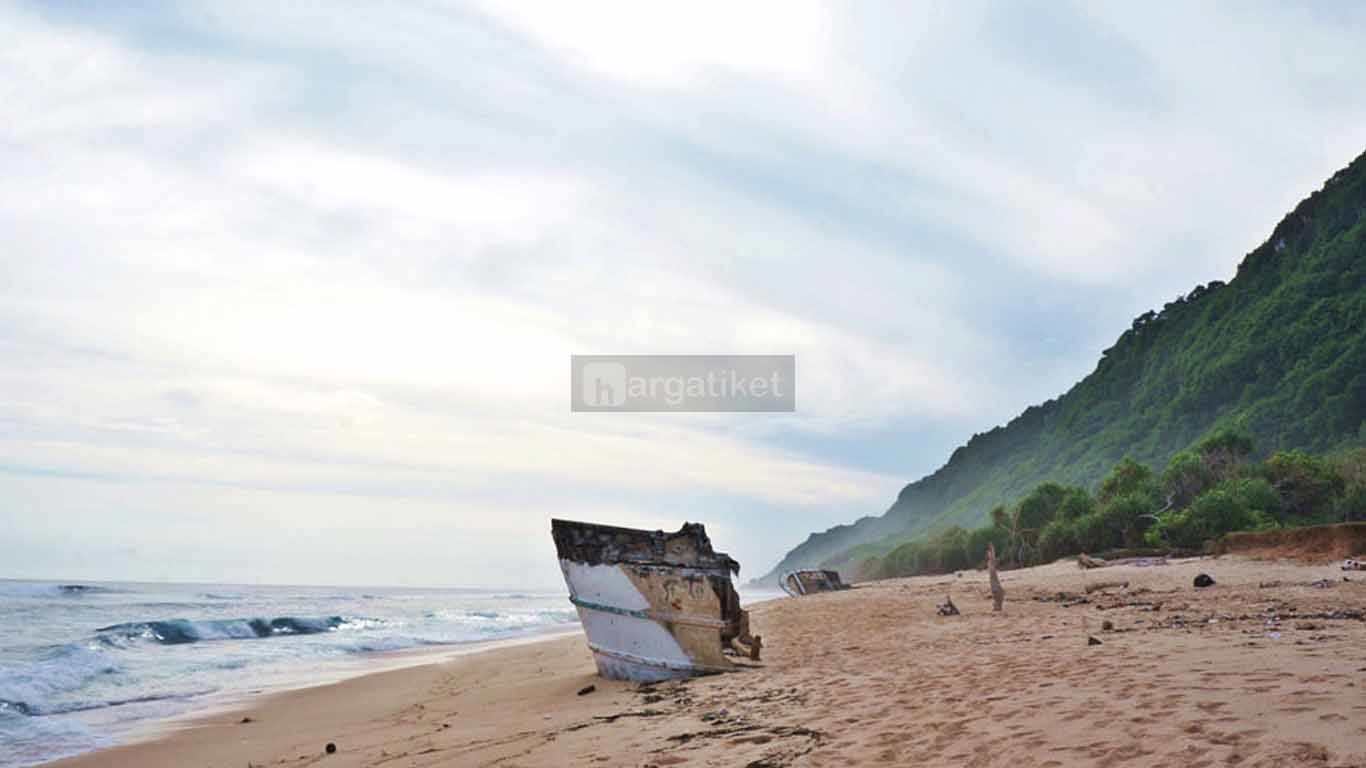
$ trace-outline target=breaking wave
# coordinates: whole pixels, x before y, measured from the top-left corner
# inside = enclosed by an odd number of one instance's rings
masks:
[[[93,584],[0,580],[0,615],[7,619],[0,631],[0,768],[29,766],[121,741],[144,723],[210,706],[214,696],[309,684],[320,676],[349,675],[362,668],[346,661],[348,657],[534,635],[577,623],[577,615],[560,593],[539,594],[514,590],[371,588],[346,593],[333,588],[152,584]],[[117,709],[104,714],[81,714],[105,708]]]
[[[103,627],[97,630],[97,639],[107,644],[121,645],[125,640],[148,640],[165,645],[176,645],[215,640],[265,638],[291,635],[308,635],[334,631],[347,624],[348,620],[340,616],[314,618],[288,617],[271,618],[256,618],[193,621],[181,619],[144,622],[130,622]]]

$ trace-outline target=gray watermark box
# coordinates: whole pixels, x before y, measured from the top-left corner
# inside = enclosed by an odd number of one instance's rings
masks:
[[[795,355],[571,355],[571,412],[795,412]]]

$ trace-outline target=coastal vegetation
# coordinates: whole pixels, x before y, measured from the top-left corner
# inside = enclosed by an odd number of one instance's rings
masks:
[[[1228,532],[1267,530],[1366,519],[1366,447],[1360,446],[1323,456],[1299,450],[1277,451],[1261,461],[1252,460],[1255,443],[1245,431],[1223,430],[1174,455],[1160,472],[1128,457],[1118,462],[1094,489],[1045,481],[1013,504],[994,507],[986,524],[970,530],[957,525],[903,544],[860,565],[860,575],[866,579],[948,572],[978,566],[985,561],[988,544],[995,546],[1003,566],[1019,567],[1046,563],[1065,556],[1122,549],[1195,551]]]

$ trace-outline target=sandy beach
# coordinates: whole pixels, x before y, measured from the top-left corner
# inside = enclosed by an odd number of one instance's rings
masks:
[[[1366,766],[1366,576],[1336,569],[1227,556],[1152,567],[1119,566],[1084,572],[1069,562],[1002,574],[1008,598],[1004,614],[992,614],[985,572],[874,582],[847,592],[765,602],[752,609],[754,628],[766,638],[763,665],[727,675],[647,686],[598,680],[582,637],[557,638],[262,698],[247,709],[211,716],[155,740],[53,763],[64,768],[303,766],[676,766],[841,766],[854,765],[1035,766]],[[948,593],[964,615],[944,618],[935,611]],[[1198,573],[1210,573],[1218,584],[1198,591],[1191,583]],[[1128,581],[1128,588],[1093,589],[1113,581]]]

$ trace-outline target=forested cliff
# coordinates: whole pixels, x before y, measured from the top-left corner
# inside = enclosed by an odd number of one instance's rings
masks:
[[[886,552],[919,535],[955,525],[971,526],[984,522],[993,507],[1021,498],[1045,480],[1091,488],[1124,456],[1160,471],[1173,455],[1219,429],[1232,426],[1250,435],[1260,458],[1282,449],[1326,451],[1366,438],[1366,155],[1362,155],[1301,203],[1275,227],[1265,242],[1245,257],[1232,280],[1201,285],[1157,310],[1140,315],[1100,357],[1095,370],[1058,398],[1031,407],[1004,426],[971,437],[937,472],[906,485],[885,514],[817,533],[787,555],[773,572],[818,565],[846,566]]]

